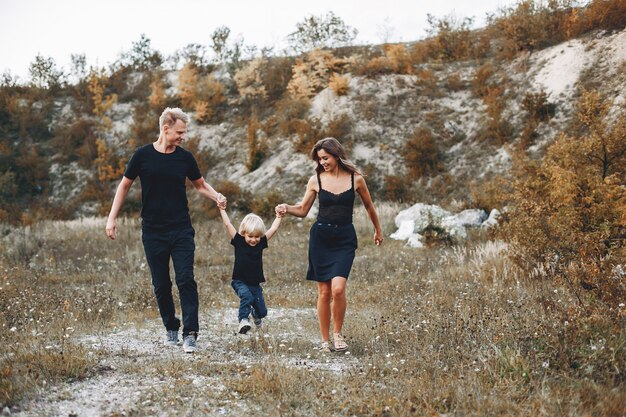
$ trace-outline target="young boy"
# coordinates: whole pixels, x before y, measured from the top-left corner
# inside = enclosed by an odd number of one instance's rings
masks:
[[[269,230],[266,230],[263,220],[258,216],[252,213],[245,216],[241,223],[238,232],[233,226],[225,210],[226,204],[218,204],[221,217],[235,251],[235,259],[231,285],[240,299],[240,303],[238,315],[239,325],[238,332],[245,335],[251,328],[249,318],[250,314],[257,329],[261,327],[263,318],[268,314],[264,299],[261,284],[265,280],[262,261],[262,251],[268,247],[267,242],[272,238],[279,227],[283,216],[277,214]]]

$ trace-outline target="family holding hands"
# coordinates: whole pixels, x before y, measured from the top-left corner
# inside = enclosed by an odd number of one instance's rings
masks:
[[[141,182],[142,206],[141,214],[142,240],[160,314],[166,329],[166,344],[177,345],[181,321],[176,317],[169,268],[171,258],[181,302],[183,349],[190,354],[197,350],[198,322],[198,293],[194,273],[195,232],[191,224],[185,186],[186,179],[190,180],[195,189],[207,198],[216,202],[235,254],[231,285],[240,299],[238,333],[245,334],[254,326],[259,329],[267,312],[261,284],[266,280],[263,271],[262,253],[280,226],[283,217],[288,214],[298,217],[306,217],[317,197],[319,205],[318,215],[310,230],[306,279],[318,283],[317,312],[321,336],[321,352],[344,351],[349,348],[341,332],[346,311],[346,286],[357,248],[357,238],[352,219],[355,196],[359,195],[374,227],[374,243],[379,246],[384,239],[377,214],[363,176],[349,160],[343,147],[336,138],[325,138],[318,141],[310,153],[315,165],[315,174],[309,179],[303,199],[294,205],[280,204],[275,208],[276,216],[268,230],[261,218],[254,214],[246,215],[236,230],[226,213],[227,199],[205,181],[192,154],[181,147],[190,117],[178,108],[166,108],[159,119],[160,133],[156,141],[137,149],[131,158],[115,194],[106,226],[106,235],[115,240],[118,214],[134,180],[139,177]],[[330,335],[331,316],[333,327],[332,340]]]

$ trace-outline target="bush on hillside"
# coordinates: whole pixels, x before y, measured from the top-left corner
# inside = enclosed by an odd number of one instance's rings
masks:
[[[328,86],[328,82],[334,73],[343,73],[349,63],[349,59],[336,58],[331,51],[323,50],[318,49],[310,52],[303,58],[298,60],[292,69],[293,75],[287,86],[287,90],[292,97],[297,99],[306,98],[310,98]]]
[[[266,63],[263,68],[262,74],[263,84],[267,93],[267,99],[272,103],[283,97],[287,89],[288,84],[292,76],[292,67],[294,63],[294,58],[290,57],[271,57]]]
[[[317,48],[336,47],[349,44],[355,39],[358,32],[356,29],[348,25],[338,16],[331,11],[323,15],[315,16],[311,15],[295,25],[297,30],[288,35],[288,41],[291,48],[297,53],[307,52]]]
[[[224,86],[211,75],[213,74],[202,75],[195,66],[188,64],[179,71],[179,97],[183,108],[194,110],[194,119],[201,123],[207,123],[214,120],[220,107],[226,100]]]
[[[626,294],[626,276],[623,272],[623,262],[626,257],[624,241],[626,234],[626,144],[626,117],[622,111],[614,119],[608,115],[612,104],[593,92],[584,92],[578,104],[578,121],[584,128],[580,137],[570,136],[564,133],[550,146],[542,162],[527,161],[523,167],[525,175],[515,181],[511,208],[504,234],[511,242],[516,261],[539,278],[549,276],[561,281],[576,295],[587,312],[593,307],[592,298],[601,299],[606,310],[615,317]],[[584,294],[595,294],[591,298]]]
[[[443,169],[443,164],[440,158],[440,153],[431,131],[427,128],[417,128],[414,132],[412,137],[406,142],[404,149],[404,160],[412,178],[417,179],[438,173]]]
[[[416,73],[417,77],[416,84],[421,88],[425,96],[431,97],[436,96],[439,92],[437,84],[438,82],[438,78],[432,70],[426,68],[422,68]]]
[[[79,161],[80,165],[84,167],[90,167],[92,162],[96,155],[95,140],[95,125],[93,121],[88,119],[79,119],[70,124],[62,125],[55,129],[54,136],[51,140],[51,144],[57,155],[57,162],[62,163],[68,163],[74,161]]]
[[[386,74],[411,74],[413,71],[413,62],[411,53],[404,44],[386,44],[382,46],[383,56],[375,56],[363,62],[358,66],[354,68],[355,75],[362,75],[370,78]]]
[[[594,0],[582,7],[575,7],[575,2],[571,0],[551,0],[547,2],[543,2],[536,0],[524,0],[512,6],[505,7],[489,17],[486,32],[494,42],[496,55],[501,58],[512,59],[520,52],[538,50],[582,35],[593,30],[619,31],[626,27],[626,3],[622,0]]]
[[[259,134],[261,130],[261,126],[256,115],[253,115],[248,125],[247,132],[247,144],[248,146],[246,162],[246,167],[249,172],[256,170],[267,156],[268,148],[267,142],[263,136]]]
[[[342,76],[334,72],[329,81],[329,86],[337,96],[342,96],[347,94],[349,90],[349,78],[346,76]]]
[[[266,63],[266,58],[258,58],[249,62],[238,70],[235,74],[233,78],[240,96],[240,102],[251,104],[262,103],[267,97],[267,92],[262,77],[262,70]]]
[[[505,88],[500,86],[488,87],[482,101],[486,104],[487,122],[481,133],[480,131],[479,139],[487,141],[495,145],[502,145],[507,143],[513,138],[513,128],[508,119],[504,117],[504,111],[506,107],[506,101]]]
[[[489,89],[493,84],[491,77],[495,74],[495,69],[493,65],[490,61],[486,61],[484,64],[479,67],[474,71],[474,75],[471,82],[473,92],[477,97],[482,98],[488,93]]]
[[[285,201],[285,196],[279,191],[274,189],[262,195],[257,196],[253,198],[250,207],[251,211],[265,219],[271,219],[275,218],[275,207]],[[271,222],[267,225],[271,224]]]
[[[413,196],[410,191],[409,183],[408,185],[404,176],[396,175],[386,175],[384,178],[384,183],[382,191],[382,196],[384,200],[389,201],[393,201],[402,203],[410,201]]]
[[[548,120],[555,115],[555,105],[548,102],[546,91],[542,90],[535,93],[530,92],[526,93],[522,101],[522,109],[526,111],[529,119],[541,122]]]
[[[570,13],[572,0],[554,0],[544,3],[534,0],[524,0],[512,6],[502,8],[496,15],[490,16],[489,21],[489,26],[497,45],[497,56],[506,59],[513,59],[520,51],[532,51],[561,42],[566,38],[565,22]]]
[[[473,22],[473,18],[465,18],[460,21],[451,14],[440,19],[430,14],[427,14],[427,20],[430,27],[426,30],[431,37],[433,42],[430,46],[430,57],[441,61],[448,62],[465,59],[471,56],[472,52],[472,36],[471,27]]]
[[[158,72],[154,77],[150,84],[150,94],[148,98],[148,102],[151,110],[160,114],[161,111],[167,107],[167,105],[170,101],[169,97],[167,97],[165,93],[166,87],[163,77],[162,73]]]
[[[540,123],[548,120],[555,115],[555,104],[547,102],[547,94],[543,90],[536,93],[527,92],[522,101],[522,108],[526,113],[524,120],[524,127],[523,127],[520,139],[520,146],[522,149],[526,149],[533,144],[536,137],[536,130]]]
[[[574,9],[568,19],[568,30],[567,34],[570,38],[579,36],[589,31],[601,29],[611,31],[616,31],[623,30],[626,26],[626,2],[622,0],[592,0],[586,7],[580,10]]]
[[[465,84],[461,77],[459,73],[453,73],[448,76],[446,81],[448,89],[451,91],[456,92],[461,90],[465,88]]]

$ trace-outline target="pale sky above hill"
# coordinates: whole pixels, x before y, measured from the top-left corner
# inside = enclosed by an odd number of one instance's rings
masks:
[[[475,27],[484,25],[486,14],[496,12],[500,7],[516,4],[518,0],[481,0],[476,2],[463,0],[390,0],[385,2],[370,0],[314,0],[305,2],[294,0],[228,0],[224,1],[194,0],[165,1],[161,0],[113,0],[103,1],[81,0],[0,0],[0,73],[8,71],[22,81],[28,80],[28,67],[37,54],[54,59],[58,67],[70,70],[70,54],[86,54],[88,65],[105,66],[113,62],[145,33],[154,48],[166,56],[191,43],[210,46],[210,36],[217,27],[226,26],[231,29],[231,39],[242,37],[245,45],[255,45],[259,48],[274,47],[277,52],[285,48],[287,35],[295,30],[296,24],[311,15],[319,16],[331,11],[360,32],[355,43],[369,43],[412,41],[425,37],[427,12],[439,18],[452,13],[456,18],[475,17]]]

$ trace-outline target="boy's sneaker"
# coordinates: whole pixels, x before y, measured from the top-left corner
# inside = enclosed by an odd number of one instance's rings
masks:
[[[254,324],[256,329],[258,330],[262,328],[262,319],[258,318],[254,318],[253,321]]]
[[[238,332],[241,334],[245,334],[252,328],[248,319],[245,318],[241,320],[239,324],[239,328]]]
[[[187,335],[183,338],[183,349],[185,353],[193,353],[197,351],[197,344],[196,340],[197,336],[197,333],[193,332],[189,332],[191,333]]]
[[[175,346],[177,345],[179,341],[178,336],[178,330],[167,330],[166,335],[165,345],[170,346]]]

